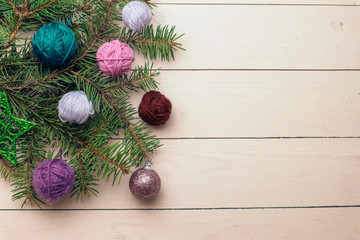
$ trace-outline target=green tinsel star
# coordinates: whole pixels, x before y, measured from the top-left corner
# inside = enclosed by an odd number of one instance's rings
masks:
[[[0,154],[7,160],[15,166],[17,165],[16,148],[16,139],[36,125],[36,123],[22,119],[12,116],[10,106],[5,92],[0,93]]]

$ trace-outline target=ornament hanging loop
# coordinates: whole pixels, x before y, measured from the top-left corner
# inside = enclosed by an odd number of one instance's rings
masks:
[[[142,168],[149,170],[151,169],[152,163],[153,158],[155,154],[153,150],[152,153],[150,160],[148,159],[145,160],[145,166]]]

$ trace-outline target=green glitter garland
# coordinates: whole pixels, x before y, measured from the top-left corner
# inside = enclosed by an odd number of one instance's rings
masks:
[[[2,156],[11,163],[15,166],[17,165],[16,146],[16,139],[36,125],[34,122],[26,120],[12,116],[10,106],[5,92],[0,93],[0,155]]]

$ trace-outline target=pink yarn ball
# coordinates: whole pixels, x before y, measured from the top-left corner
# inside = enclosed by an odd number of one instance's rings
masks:
[[[112,77],[118,76],[125,73],[129,72],[131,68],[131,65],[134,59],[132,50],[127,44],[123,43],[118,40],[115,40],[102,44],[99,48],[97,52],[96,57],[100,70],[106,74]]]

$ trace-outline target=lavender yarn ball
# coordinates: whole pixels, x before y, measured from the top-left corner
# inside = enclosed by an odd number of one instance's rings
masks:
[[[41,162],[35,169],[32,176],[32,184],[37,195],[40,198],[48,204],[52,204],[57,202],[61,200],[69,194],[72,190],[74,186],[75,179],[75,175],[72,167],[65,162],[60,159],[53,159],[47,161]]]
[[[132,175],[129,182],[129,187],[132,194],[137,198],[141,200],[149,200],[154,199],[157,195],[161,187],[161,180],[159,176],[154,170],[143,168],[136,170]]]
[[[121,15],[122,15],[122,19],[125,25],[129,27],[131,29],[135,31],[139,31],[149,24],[151,22],[152,18],[152,14],[150,9],[148,5],[143,2],[137,1],[132,1],[127,4],[126,4],[122,10],[118,9]]]
[[[86,122],[89,117],[94,114],[94,110],[92,104],[88,99],[84,92],[80,91],[73,91],[75,92],[70,92],[64,95],[59,102],[58,108],[59,116],[62,122],[73,123],[82,124]]]

